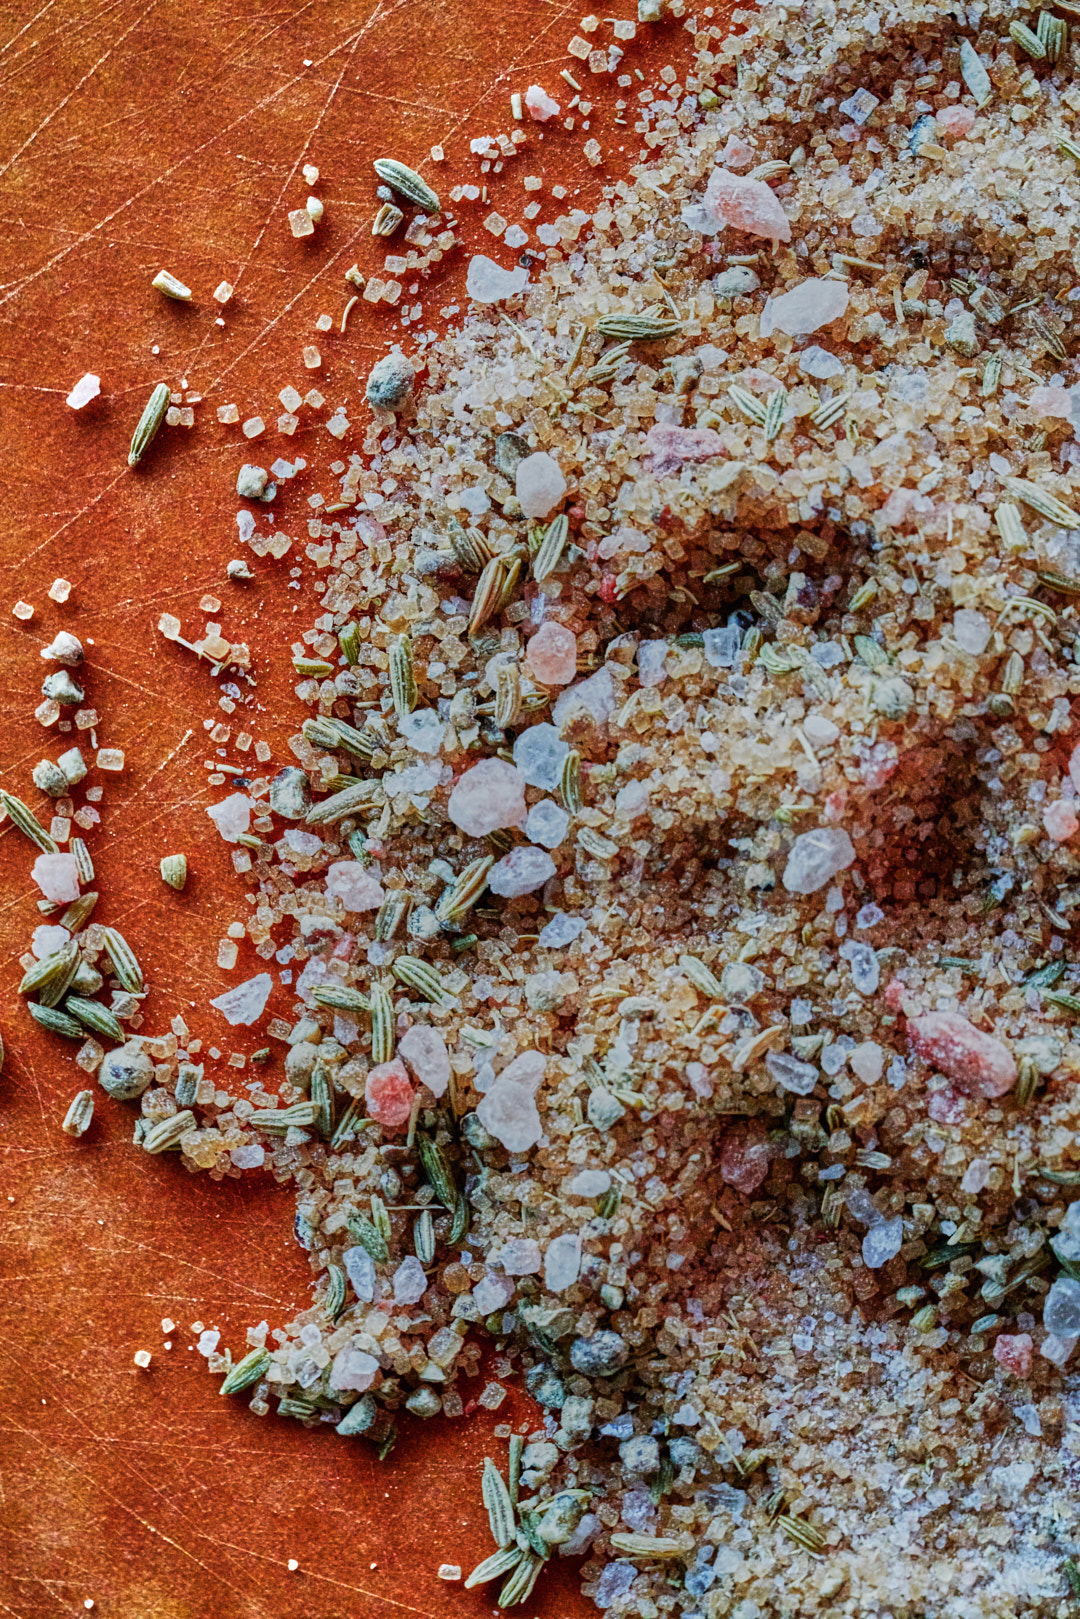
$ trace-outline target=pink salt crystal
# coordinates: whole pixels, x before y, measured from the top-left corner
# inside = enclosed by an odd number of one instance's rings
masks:
[[[1073,837],[1080,823],[1075,812],[1069,803],[1059,800],[1050,803],[1044,810],[1042,819],[1045,830],[1053,842],[1062,843]]]
[[[704,198],[705,206],[721,223],[752,235],[785,242],[791,240],[791,226],[778,200],[767,184],[742,177],[719,167],[709,179]]]
[[[770,297],[762,314],[760,329],[763,338],[776,329],[794,337],[809,334],[836,320],[846,312],[849,300],[849,291],[846,282],[824,278],[810,278],[777,297]]]
[[[991,1098],[1006,1094],[1014,1085],[1017,1075],[1015,1060],[1000,1039],[979,1030],[964,1016],[956,1012],[929,1012],[907,1020],[908,1038],[915,1054],[950,1078],[967,1094]]]
[[[727,453],[723,440],[714,430],[706,428],[686,428],[673,424],[657,423],[650,427],[646,436],[648,455],[647,470],[657,477],[666,477],[676,471],[687,461],[701,462]]]
[[[993,1349],[994,1359],[1007,1371],[1018,1378],[1025,1379],[1030,1376],[1032,1363],[1033,1341],[1031,1335],[1026,1333],[1010,1335],[1001,1334],[996,1338]]]
[[[501,897],[515,898],[534,892],[556,875],[556,865],[545,850],[529,845],[522,845],[512,850],[492,867],[488,873],[488,885],[492,893]]]
[[[957,137],[966,135],[975,124],[977,115],[975,109],[958,103],[935,111],[934,120],[941,132]]]
[[[1029,410],[1039,418],[1055,418],[1070,419],[1070,392],[1061,386],[1041,386],[1033,389],[1027,402]]]
[[[566,481],[555,459],[546,452],[538,451],[522,459],[517,468],[515,478],[515,491],[525,517],[541,519],[548,517],[563,498],[567,489]]]
[[[451,793],[448,808],[450,818],[461,830],[474,837],[482,837],[493,831],[523,824],[527,814],[524,792],[524,779],[514,766],[501,759],[487,758],[463,773]]]
[[[70,903],[79,898],[80,893],[77,862],[73,854],[46,854],[38,856],[32,869],[33,879],[46,899],[55,903]]]
[[[381,884],[374,872],[364,866],[360,862],[351,860],[331,864],[327,871],[326,882],[327,891],[341,900],[346,911],[356,913],[378,909],[386,896]]]
[[[440,1032],[431,1026],[417,1024],[410,1029],[398,1043],[398,1052],[412,1070],[419,1083],[426,1085],[436,1099],[442,1097],[447,1092],[450,1076],[450,1063],[446,1044]]]
[[[951,1086],[931,1093],[927,1105],[928,1116],[937,1123],[949,1125],[960,1125],[967,1119],[969,1110],[967,1099]]]
[[[719,158],[720,163],[730,171],[742,171],[751,166],[756,156],[755,149],[738,135],[731,134]]]
[[[379,1370],[379,1362],[365,1351],[354,1348],[349,1344],[340,1350],[333,1361],[329,1376],[330,1387],[339,1391],[351,1390],[362,1393],[371,1386]]]
[[[526,661],[534,678],[543,685],[562,686],[569,684],[575,677],[577,670],[577,639],[574,633],[560,623],[550,620],[542,624],[527,646]]]
[[[768,1176],[771,1155],[767,1146],[765,1127],[757,1120],[741,1120],[728,1128],[724,1135],[719,1164],[721,1180],[744,1194],[753,1194]]]
[[[561,106],[555,101],[538,85],[533,84],[526,90],[524,104],[532,119],[539,122],[545,122],[559,114]]]
[[[512,1153],[524,1151],[540,1140],[543,1132],[534,1097],[544,1074],[545,1059],[542,1053],[530,1050],[515,1058],[496,1078],[477,1108],[477,1116],[485,1128]]]
[[[244,794],[238,793],[230,796],[221,802],[208,808],[206,813],[214,821],[223,840],[235,843],[240,835],[249,832],[252,803]]]
[[[365,1100],[369,1117],[388,1130],[400,1130],[407,1125],[413,1105],[414,1091],[404,1064],[399,1057],[389,1062],[375,1066],[368,1073],[365,1086]]]

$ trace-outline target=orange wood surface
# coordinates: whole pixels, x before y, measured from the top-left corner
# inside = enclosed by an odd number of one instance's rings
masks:
[[[382,269],[371,235],[374,156],[395,156],[420,168],[441,191],[479,177],[469,138],[512,129],[508,96],[536,79],[565,102],[564,66],[585,85],[606,163],[592,170],[581,156],[587,133],[530,125],[526,153],[490,180],[490,205],[518,221],[527,171],[570,191],[539,217],[594,202],[640,156],[639,135],[612,124],[615,97],[635,94],[667,62],[684,71],[692,41],[675,21],[627,45],[624,70],[645,75],[625,92],[564,54],[586,8],[473,0],[241,5],[205,0],[10,0],[0,15],[0,653],[0,780],[49,817],[29,772],[60,740],[34,719],[44,672],[38,649],[67,627],[87,644],[86,701],[99,712],[98,744],[125,749],[125,773],[102,777],[101,824],[88,833],[101,898],[96,919],[119,926],[137,951],[151,987],[144,1029],[163,1033],[177,1012],[223,1057],[206,1070],[228,1086],[227,1054],[264,1045],[260,1030],[230,1030],[207,1001],[261,967],[246,941],[231,975],[215,966],[227,923],[247,915],[243,885],[204,810],[227,791],[206,786],[210,718],[269,742],[277,770],[301,716],[287,648],[319,611],[306,577],[290,591],[289,569],[303,563],[309,493],[334,487],[324,468],[364,436],[363,382],[374,359],[400,334],[397,310],[358,305],[346,337],[314,330],[319,313],[341,316],[347,266]],[[265,1318],[276,1327],[311,1299],[307,1260],[292,1238],[293,1196],[258,1174],[216,1185],[131,1146],[133,1110],[101,1096],[91,1133],[74,1142],[59,1131],[66,1105],[83,1082],[67,1042],[40,1035],[18,1002],[19,961],[38,922],[30,846],[6,823],[0,830],[0,1027],[8,1053],[0,1084],[0,1614],[32,1619],[92,1611],[109,1619],[234,1615],[282,1619],[490,1613],[494,1596],[439,1583],[440,1561],[471,1565],[490,1550],[477,1469],[498,1420],[532,1425],[525,1399],[451,1423],[412,1424],[384,1465],[368,1447],[220,1400],[189,1329],[200,1320],[242,1354],[244,1328]],[[235,477],[240,463],[301,454],[310,468],[277,498],[275,520],[298,541],[284,562],[252,562],[258,577],[243,587],[224,579],[237,547]],[[230,719],[217,709],[220,680],[154,628],[167,610],[196,638],[210,617],[254,651],[252,700]],[[488,206],[456,208],[463,241],[424,282],[425,328],[463,297],[468,252],[483,247],[507,265],[515,256],[480,228]],[[165,430],[143,470],[126,469],[129,435],[154,382],[202,394],[194,428]],[[316,386],[356,423],[339,449],[310,411],[292,440],[273,430],[283,385]],[[570,1619],[596,1610],[579,1596],[574,1566],[555,1565],[521,1613]],[[326,214],[314,238],[293,240],[285,213],[305,203],[304,163],[317,164]],[[269,423],[253,446],[215,416],[226,402]],[[159,882],[160,856],[186,851],[192,878],[181,896]],[[167,302],[148,283],[165,266],[195,290],[192,306]],[[76,414],[64,397],[85,370],[101,374],[102,397]],[[223,278],[237,289],[223,315],[210,293]],[[74,585],[63,607],[46,595],[58,575]],[[292,995],[276,990],[269,1013],[291,1016]],[[300,350],[315,342],[323,367],[306,372]],[[28,624],[11,614],[18,598],[35,605]],[[199,613],[205,593],[221,597],[221,613]],[[148,1372],[132,1363],[138,1348],[154,1353]],[[162,1317],[179,1323],[165,1350]]]

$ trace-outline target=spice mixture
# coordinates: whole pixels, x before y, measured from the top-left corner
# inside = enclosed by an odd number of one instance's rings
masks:
[[[1074,321],[1080,92],[1066,4],[1031,14],[1005,3],[839,6],[810,0],[699,27],[692,73],[641,96],[638,127],[653,153],[594,213],[561,216],[541,266],[471,262],[469,313],[447,339],[380,361],[367,387],[374,423],[315,508],[307,551],[322,612],[292,649],[308,716],[291,743],[296,762],[212,811],[249,889],[245,933],[262,959],[296,972],[297,1021],[270,1023],[266,1073],[238,1100],[206,1079],[190,1029],[125,1038],[143,981],[126,941],[69,910],[43,964],[27,957],[34,1016],[63,1035],[97,1034],[78,1059],[116,1097],[142,1097],[136,1139],[216,1178],[265,1167],[297,1192],[296,1232],[316,1275],[312,1308],[210,1363],[250,1405],[391,1450],[395,1420],[463,1415],[486,1343],[497,1377],[521,1376],[545,1415],[482,1479],[497,1550],[475,1573],[507,1607],[527,1600],[549,1556],[582,1554],[585,1591],[612,1616],[756,1619],[765,1615],[1065,1615],[1076,1610],[1080,1408],[1070,1360],[1080,1329],[1080,1155],[1076,1134],[1080,973],[1068,947],[1078,905],[1080,486]],[[387,159],[380,233],[440,201],[422,177]],[[86,909],[84,854],[41,846],[46,899]],[[259,1020],[273,982],[268,969],[214,1003],[237,1025]],[[240,529],[258,559],[279,543],[248,514]],[[240,494],[270,501],[269,473],[245,466]],[[155,394],[140,425],[143,454],[163,414]],[[63,1124],[80,1134],[93,1107],[83,1091]],[[111,969],[119,988],[111,1013],[92,999]],[[524,106],[541,121],[551,98],[534,85]],[[184,857],[169,856],[162,878],[183,887]]]

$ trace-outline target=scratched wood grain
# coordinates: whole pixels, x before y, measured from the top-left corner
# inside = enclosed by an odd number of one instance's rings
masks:
[[[371,158],[391,154],[424,169],[443,190],[478,177],[467,143],[474,136],[510,129],[509,94],[535,80],[570,95],[557,75],[566,67],[587,84],[594,133],[609,157],[592,170],[580,154],[586,135],[530,126],[526,155],[489,178],[491,204],[513,221],[526,200],[525,171],[562,183],[579,207],[640,158],[632,103],[624,128],[612,125],[614,99],[653,81],[661,64],[685,65],[690,41],[676,23],[627,48],[626,68],[645,75],[629,92],[591,75],[564,53],[582,11],[562,4],[486,0],[235,5],[222,0],[9,0],[0,18],[0,778],[34,800],[28,772],[56,737],[34,721],[43,669],[37,650],[61,627],[87,643],[86,700],[99,714],[101,745],[123,747],[124,776],[107,780],[100,825],[88,836],[98,869],[99,914],[135,943],[152,986],[146,1028],[163,1031],[178,1012],[224,1055],[262,1042],[250,1031],[231,1031],[207,1007],[230,977],[216,967],[217,942],[231,919],[246,915],[242,885],[207,817],[206,761],[217,758],[204,722],[223,718],[208,669],[155,631],[164,610],[199,634],[208,615],[232,641],[248,641],[256,654],[252,704],[233,718],[270,745],[278,769],[297,723],[287,645],[315,614],[310,594],[297,614],[288,572],[296,559],[257,565],[258,579],[242,589],[224,582],[224,565],[236,551],[238,429],[216,420],[219,405],[275,421],[287,382],[303,391],[313,383],[356,419],[373,358],[398,334],[396,311],[363,305],[344,338],[315,331],[317,315],[341,315],[347,265],[381,268],[370,236]],[[265,1318],[274,1326],[309,1301],[309,1272],[291,1236],[292,1196],[255,1176],[216,1186],[132,1148],[130,1110],[101,1098],[92,1133],[73,1143],[58,1130],[79,1081],[69,1048],[28,1026],[17,1006],[18,959],[38,922],[28,845],[0,828],[0,1028],[9,1053],[0,1079],[0,1613],[24,1619],[82,1613],[84,1601],[108,1619],[388,1617],[491,1611],[491,1595],[441,1585],[434,1575],[441,1561],[470,1566],[488,1551],[477,1469],[497,1419],[521,1424],[531,1410],[515,1394],[498,1414],[412,1428],[380,1466],[361,1444],[222,1402],[192,1345],[196,1320],[241,1349],[245,1327]],[[165,433],[142,473],[126,470],[126,448],[135,418],[155,381],[192,390],[197,426]],[[480,223],[487,206],[458,210],[465,244],[424,281],[425,327],[461,298],[468,251],[493,248]],[[555,1567],[524,1610],[536,1619],[592,1613],[566,1566]],[[300,454],[323,468],[339,452],[308,422],[293,439],[257,440],[255,460]],[[294,242],[285,214],[304,203],[303,164],[314,163],[327,214],[315,237]],[[193,876],[181,897],[156,877],[161,854],[185,849]],[[277,520],[306,538],[303,477],[278,498]],[[196,290],[192,307],[165,302],[148,288],[165,266]],[[63,402],[85,370],[102,375],[102,397],[76,415]],[[237,289],[220,326],[210,293],[221,279]],[[318,343],[324,364],[316,374],[302,368],[300,349]],[[62,608],[46,592],[58,576],[73,582]],[[259,965],[245,943],[233,979]],[[11,616],[17,598],[36,608],[28,625]],[[217,615],[199,614],[207,592],[225,604]],[[426,156],[436,142],[448,160],[437,170]],[[271,1009],[289,1015],[291,997],[278,991]],[[132,1363],[139,1348],[154,1352],[144,1373]],[[166,1351],[162,1317],[178,1322]]]

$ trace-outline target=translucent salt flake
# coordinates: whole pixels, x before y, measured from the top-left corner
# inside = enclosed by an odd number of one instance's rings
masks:
[[[538,85],[533,84],[527,89],[524,99],[525,108],[534,121],[545,122],[559,115],[561,105],[554,100]]]
[[[1080,1336],[1080,1283],[1068,1276],[1058,1276],[1046,1297],[1043,1312],[1043,1324],[1047,1332],[1059,1338],[1068,1339]]]
[[[509,898],[519,897],[537,890],[556,874],[555,863],[546,851],[527,845],[516,848],[495,864],[488,873],[488,887],[493,894]]]
[[[542,1257],[538,1243],[531,1239],[519,1239],[508,1241],[499,1251],[496,1257],[507,1276],[536,1274],[541,1269]]]
[[[546,686],[565,686],[575,679],[577,671],[577,637],[572,631],[560,624],[549,620],[543,624],[529,642],[526,657],[527,665],[535,680]]]
[[[727,454],[723,439],[714,430],[707,428],[687,428],[667,423],[657,423],[649,428],[646,438],[648,456],[647,467],[656,477],[666,477],[678,471],[685,462],[701,462]]]
[[[844,371],[844,364],[838,357],[816,345],[811,345],[798,356],[798,368],[805,374],[820,380],[826,380],[842,375]]]
[[[266,1007],[274,982],[269,973],[260,973],[251,979],[234,987],[222,995],[210,1001],[210,1005],[219,1010],[231,1025],[251,1025],[261,1017]]]
[[[523,731],[515,740],[513,752],[515,765],[521,781],[550,792],[559,786],[563,765],[571,750],[559,735],[555,726],[544,721]]]
[[[83,375],[75,385],[67,397],[66,402],[68,406],[75,410],[80,409],[101,393],[100,377],[92,373],[88,373]]]
[[[666,640],[659,639],[642,641],[638,648],[638,669],[640,684],[646,688],[661,685],[667,676],[666,661],[671,647]]]
[[[528,778],[516,767],[519,738],[515,750],[515,766],[496,758],[484,759],[463,773],[450,795],[448,810],[450,818],[461,830],[474,837],[482,837],[494,831],[524,824],[527,812],[523,788]]]
[[[525,830],[530,842],[547,849],[557,848],[566,837],[570,822],[570,815],[551,799],[543,799],[530,808]]]
[[[986,650],[992,631],[992,626],[988,618],[983,614],[974,610],[961,608],[956,611],[953,620],[953,634],[957,643],[964,651],[977,656]]]
[[[727,226],[759,237],[786,242],[791,240],[790,223],[779,201],[767,184],[738,175],[719,167],[708,181],[704,199],[705,210],[715,218],[720,226]]]
[[[567,484],[556,460],[546,452],[539,451],[523,458],[517,467],[515,492],[520,503],[523,515],[527,518],[543,519],[549,516],[566,494]]]
[[[790,892],[804,894],[817,892],[840,871],[850,866],[855,861],[855,851],[848,834],[843,829],[822,827],[799,835],[791,847],[782,880],[784,888]]]
[[[376,1271],[373,1257],[361,1246],[354,1246],[345,1250],[342,1256],[342,1261],[351,1286],[359,1299],[365,1302],[374,1300],[376,1281]]]
[[[216,825],[223,840],[234,844],[240,835],[248,832],[250,825],[252,806],[251,802],[244,794],[238,793],[230,796],[218,804],[209,807],[206,812]]]
[[[786,1053],[770,1051],[765,1055],[765,1066],[771,1075],[783,1089],[798,1095],[808,1095],[813,1091],[819,1076],[818,1071],[813,1065]]]
[[[436,1098],[443,1096],[448,1088],[450,1076],[450,1063],[446,1044],[440,1032],[433,1027],[417,1024],[406,1033],[398,1043],[398,1052],[416,1076],[417,1080],[428,1088]]]
[[[469,297],[479,303],[495,303],[515,296],[523,291],[529,280],[528,270],[522,267],[506,270],[495,261],[483,254],[476,254],[470,260],[466,281],[466,290]]]
[[[847,284],[841,281],[821,278],[810,278],[787,292],[768,300],[761,318],[761,334],[764,338],[776,330],[795,336],[811,333],[841,317],[848,307],[849,293]]]
[[[587,679],[564,691],[554,706],[553,719],[555,726],[561,726],[564,720],[576,711],[586,711],[598,725],[607,724],[615,712],[615,697],[614,682],[610,669],[603,667]]]
[[[991,1098],[1006,1094],[1014,1085],[1017,1075],[1016,1064],[1007,1047],[997,1038],[978,1029],[965,1017],[955,1012],[931,1012],[907,1020],[907,1034],[914,1053],[947,1076],[966,1094]]]
[[[326,879],[327,891],[341,900],[346,911],[356,913],[378,909],[385,898],[385,891],[374,872],[357,861],[345,861],[332,864],[328,869]]]
[[[62,904],[78,900],[80,893],[78,871],[78,864],[73,854],[45,854],[38,856],[32,869],[32,876],[46,900]]]
[[[419,1260],[414,1255],[409,1255],[403,1260],[394,1273],[393,1280],[394,1297],[395,1303],[409,1305],[419,1302],[427,1288],[427,1279]]]
[[[260,1144],[252,1142],[244,1144],[235,1148],[230,1151],[230,1160],[234,1167],[242,1169],[261,1168],[266,1156],[265,1150]]]
[[[489,1271],[473,1289],[473,1299],[482,1317],[508,1305],[514,1296],[515,1287],[508,1277]]]
[[[587,923],[584,918],[569,916],[559,911],[548,922],[539,935],[538,942],[542,947],[550,949],[565,947],[574,941],[585,930]]]
[[[554,1238],[546,1249],[544,1264],[544,1284],[550,1292],[560,1292],[576,1283],[579,1274],[581,1261],[581,1237],[579,1233],[564,1233]]]
[[[379,1362],[366,1352],[347,1345],[338,1352],[332,1364],[329,1376],[330,1388],[342,1391],[350,1390],[363,1393],[370,1388],[379,1370]]]
[[[867,89],[860,87],[847,99],[839,103],[839,110],[857,126],[863,125],[880,103],[879,98]]]
[[[543,1132],[534,1097],[544,1072],[545,1061],[541,1053],[528,1052],[517,1058],[499,1075],[477,1108],[477,1116],[486,1129],[511,1152],[525,1151],[540,1140]]]
[[[862,1255],[864,1263],[870,1270],[879,1268],[897,1255],[903,1243],[903,1218],[899,1215],[891,1220],[883,1220],[870,1226],[862,1241]]]
[[[368,1073],[365,1084],[365,1101],[369,1116],[387,1130],[398,1131],[407,1125],[413,1105],[414,1091],[405,1066],[399,1057],[389,1062],[375,1066]]]

